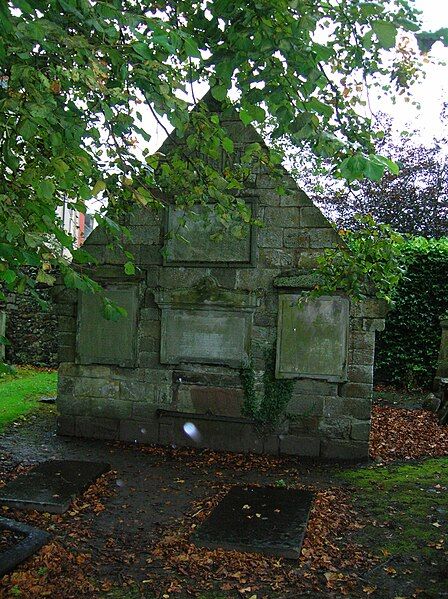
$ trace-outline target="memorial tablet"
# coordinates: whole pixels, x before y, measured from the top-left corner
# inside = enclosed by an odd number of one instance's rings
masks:
[[[347,380],[347,345],[349,321],[349,301],[342,297],[325,296],[298,304],[300,294],[280,294],[279,308],[276,371],[277,378],[309,378],[324,379],[335,382],[341,382]]]
[[[138,301],[138,289],[136,285],[126,286],[117,286],[106,289],[106,297],[127,311],[127,315],[116,321],[108,320],[103,316],[103,307],[101,299],[97,294],[80,293],[78,316],[77,345],[77,362],[83,364],[110,364],[122,366],[135,366],[136,321]]]

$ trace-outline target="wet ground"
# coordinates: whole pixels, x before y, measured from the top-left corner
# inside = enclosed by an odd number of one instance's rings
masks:
[[[336,499],[330,494],[319,507],[324,510],[328,504],[328,517],[321,513],[321,532],[314,530],[306,551],[313,551],[312,543],[321,543],[321,555],[314,568],[319,571],[315,576],[313,563],[304,573],[292,568],[280,578],[276,589],[269,588],[269,562],[262,563],[261,571],[267,575],[255,592],[238,569],[228,575],[214,564],[210,580],[202,588],[200,576],[205,571],[203,561],[195,571],[191,566],[183,568],[176,562],[176,552],[183,552],[187,561],[201,559],[201,550],[196,554],[190,553],[184,537],[171,543],[170,531],[185,531],[185,515],[208,509],[207,500],[221,493],[230,484],[265,484],[277,486],[297,485],[323,492],[340,489],[347,494],[348,485],[339,478],[341,471],[360,467],[284,459],[270,461],[263,458],[187,450],[183,452],[175,448],[145,450],[138,446],[56,436],[54,407],[43,406],[40,411],[28,417],[25,422],[10,427],[0,436],[0,474],[6,481],[18,469],[50,459],[76,459],[111,463],[113,474],[108,476],[108,496],[101,500],[105,509],[73,511],[74,529],[70,532],[70,511],[62,523],[50,525],[57,540],[72,550],[88,554],[93,567],[90,575],[97,584],[100,596],[130,599],[139,597],[160,598],[200,597],[204,599],[221,599],[227,597],[244,597],[251,599],[312,596],[317,597],[363,596],[382,597],[442,597],[444,592],[424,594],[424,573],[413,579],[408,561],[392,560],[386,555],[381,562],[361,565],[358,582],[352,587],[339,587],[339,567],[349,569],[350,561],[362,563],[370,547],[358,547],[352,544],[357,532],[356,515],[346,506],[338,512]],[[327,535],[325,518],[342,518],[340,523],[330,523],[333,527],[328,550],[320,537]],[[158,551],[159,561],[153,548],[168,534],[168,542]],[[93,596],[92,592],[70,594],[64,590],[60,597]],[[221,583],[239,574],[241,584]],[[302,575],[321,582],[301,585]],[[216,591],[202,590],[213,584],[218,572]],[[443,564],[435,564],[436,575],[443,570]],[[251,570],[250,562],[246,560],[243,568]],[[325,553],[327,549],[330,557],[325,567]],[[231,563],[232,559],[224,558],[225,565]],[[253,570],[260,564],[254,559]],[[437,588],[442,590],[444,585],[437,582]],[[40,596],[21,594],[24,597]]]

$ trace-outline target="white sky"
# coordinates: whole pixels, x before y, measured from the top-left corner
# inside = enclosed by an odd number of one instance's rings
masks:
[[[448,101],[448,49],[440,43],[436,43],[432,48],[430,56],[437,61],[445,61],[447,65],[428,64],[425,70],[427,76],[412,87],[412,97],[420,104],[420,108],[415,107],[410,103],[399,98],[395,104],[385,95],[379,100],[373,97],[371,99],[371,104],[375,113],[379,111],[388,113],[392,117],[394,128],[397,133],[405,130],[412,131],[417,130],[417,135],[424,142],[429,142],[440,133],[439,115],[444,101]],[[427,31],[435,31],[444,27],[448,27],[448,0],[415,0],[415,5],[422,13],[423,29]],[[146,121],[146,110],[145,113],[146,128],[154,135],[149,144],[143,144],[152,151],[156,151],[166,137],[162,128],[155,123],[148,111],[148,121]],[[203,85],[197,91],[197,97],[201,97],[206,90]]]
[[[445,61],[447,65],[441,65],[429,64],[426,69],[426,77],[413,87],[412,92],[413,96],[422,106],[418,109],[400,99],[394,106],[386,96],[379,102],[375,102],[374,110],[379,109],[390,114],[392,117],[397,131],[417,129],[422,141],[428,141],[437,136],[440,130],[440,122],[438,117],[444,101],[448,101],[448,49],[440,43],[436,43],[431,50],[430,56],[437,60]],[[422,13],[423,29],[427,31],[435,31],[441,28],[448,27],[448,0],[415,0],[415,5]]]

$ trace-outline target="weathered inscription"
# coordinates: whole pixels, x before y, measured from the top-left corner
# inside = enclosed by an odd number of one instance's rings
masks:
[[[277,378],[287,378],[304,377],[325,379],[331,381],[344,381],[347,377],[347,344],[349,317],[349,303],[346,298],[338,297],[323,297],[298,305],[299,294],[280,294],[276,371]]]
[[[77,349],[77,362],[84,364],[111,364],[125,366],[135,366],[136,319],[138,299],[137,294],[137,286],[122,286],[107,289],[105,294],[107,298],[126,310],[127,316],[123,317],[116,321],[107,320],[104,316],[101,298],[93,294],[80,293],[78,313]]]

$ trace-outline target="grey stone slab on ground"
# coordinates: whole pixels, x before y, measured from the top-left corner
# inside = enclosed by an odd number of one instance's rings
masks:
[[[193,536],[193,542],[198,546],[260,553],[294,559],[299,558],[310,510],[313,502],[314,494],[309,491],[273,487],[235,486],[227,494]]]
[[[10,531],[21,537],[19,541],[9,548],[0,553],[0,577],[12,571],[17,566],[37,551],[48,542],[51,537],[47,532],[41,530],[16,521],[0,517],[0,535],[3,530]]]
[[[68,508],[72,500],[81,493],[100,476],[111,469],[108,464],[75,460],[51,460],[42,463],[18,477],[0,489],[0,505],[22,509],[31,509],[44,512],[63,514]]]

